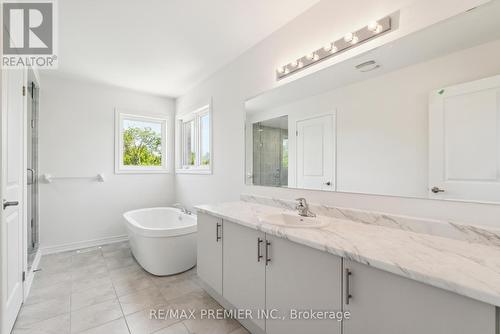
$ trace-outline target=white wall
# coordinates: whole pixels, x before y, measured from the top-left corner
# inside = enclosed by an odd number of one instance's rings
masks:
[[[410,1],[397,0],[363,1],[364,0],[338,1],[323,0],[260,43],[204,82],[177,100],[177,113],[182,114],[213,98],[213,127],[214,175],[177,175],[176,180],[176,192],[178,201],[191,205],[232,200],[237,200],[241,192],[292,199],[299,195],[307,197],[311,201],[340,206],[366,209],[441,219],[449,219],[474,224],[499,225],[500,206],[492,205],[378,196],[256,187],[244,185],[244,122],[245,116],[244,101],[276,86],[274,74],[278,66],[298,57],[339,36],[372,20],[406,7]],[[478,1],[438,1],[422,0],[414,2],[415,6],[402,11],[400,29],[394,36],[409,33],[411,29],[421,28],[447,16],[456,14],[478,3]],[[293,79],[331,64],[327,61],[289,79]],[[360,52],[369,45],[365,44],[356,49]],[[387,42],[391,32],[384,41],[380,38],[380,42]],[[346,52],[343,57],[352,55]]]
[[[156,206],[163,206],[172,202],[174,198],[174,185],[173,174],[114,174],[114,124],[115,108],[127,109],[133,112],[163,114],[169,116],[169,168],[173,171],[173,132],[174,100],[144,94],[104,85],[52,75],[41,76],[41,88],[39,142],[39,168],[41,174],[47,173],[56,176],[91,176],[103,172],[107,181],[103,183],[81,180],[63,180],[40,185],[40,232],[41,248],[47,248],[99,239],[126,235],[121,213],[132,209]]]

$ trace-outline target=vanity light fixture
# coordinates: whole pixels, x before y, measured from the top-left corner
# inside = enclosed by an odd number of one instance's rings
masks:
[[[336,55],[360,44],[366,41],[379,36],[383,33],[388,32],[392,30],[391,19],[390,15],[378,20],[370,22],[364,27],[356,31],[347,33],[341,38],[330,43],[326,43],[326,45],[319,49],[291,62],[287,65],[281,67],[276,70],[276,76],[277,80],[284,78],[304,68],[308,67],[328,58]]]

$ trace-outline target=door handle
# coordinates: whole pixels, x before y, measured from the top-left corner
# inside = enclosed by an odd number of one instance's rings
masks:
[[[325,185],[330,186],[331,185],[331,181],[327,181],[325,184]]]
[[[269,251],[271,244],[270,242],[266,240],[266,247],[265,249],[266,253],[266,257],[265,261],[266,267],[270,261],[271,263],[271,259],[269,255],[270,252]]]
[[[31,185],[34,183],[35,177],[35,173],[34,169],[30,168],[27,168],[27,172],[28,170],[31,174],[31,178],[28,182],[28,183],[26,184]]]
[[[431,191],[436,194],[438,193],[445,192],[445,190],[443,189],[438,188],[440,187],[435,186],[431,188]]]
[[[352,274],[352,273],[349,268],[346,268],[345,271],[346,284],[345,285],[345,304],[349,306],[350,300],[352,297],[352,295],[350,293],[350,277]]]
[[[11,206],[15,206],[19,205],[19,202],[17,201],[8,201],[4,200],[3,203],[3,207],[4,211],[7,207]]]
[[[220,242],[218,241],[222,239],[221,238],[219,231],[220,231],[220,227],[222,226],[218,221],[216,224],[216,242]]]
[[[259,237],[257,243],[257,262],[260,262],[260,259],[264,257],[261,254],[261,245],[263,241],[264,240]]]

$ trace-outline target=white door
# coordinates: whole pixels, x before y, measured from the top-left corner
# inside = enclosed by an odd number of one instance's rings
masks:
[[[23,192],[23,161],[24,144],[23,137],[24,115],[24,98],[22,92],[25,73],[21,70],[2,70],[2,101],[1,124],[2,128],[1,143],[1,194],[2,200],[1,233],[1,254],[2,272],[1,276],[2,284],[1,296],[2,300],[2,333],[9,333],[15,320],[23,300],[23,283],[22,279],[23,265],[23,241],[23,214],[22,210]]]
[[[335,191],[336,188],[335,181],[335,116],[330,114],[303,120],[297,121],[297,157],[296,161],[297,167],[297,188]]]
[[[445,88],[433,92],[430,97],[429,134],[429,196],[434,198],[457,199],[500,202],[500,76],[488,78]]]

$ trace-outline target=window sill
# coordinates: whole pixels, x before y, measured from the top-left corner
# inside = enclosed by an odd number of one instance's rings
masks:
[[[176,174],[195,174],[208,175],[212,174],[212,170],[210,169],[176,169]]]
[[[125,169],[121,169],[119,170],[115,170],[115,174],[170,174],[172,173],[168,170],[164,169],[153,170],[143,169],[136,169],[138,170],[130,169],[131,170]]]

